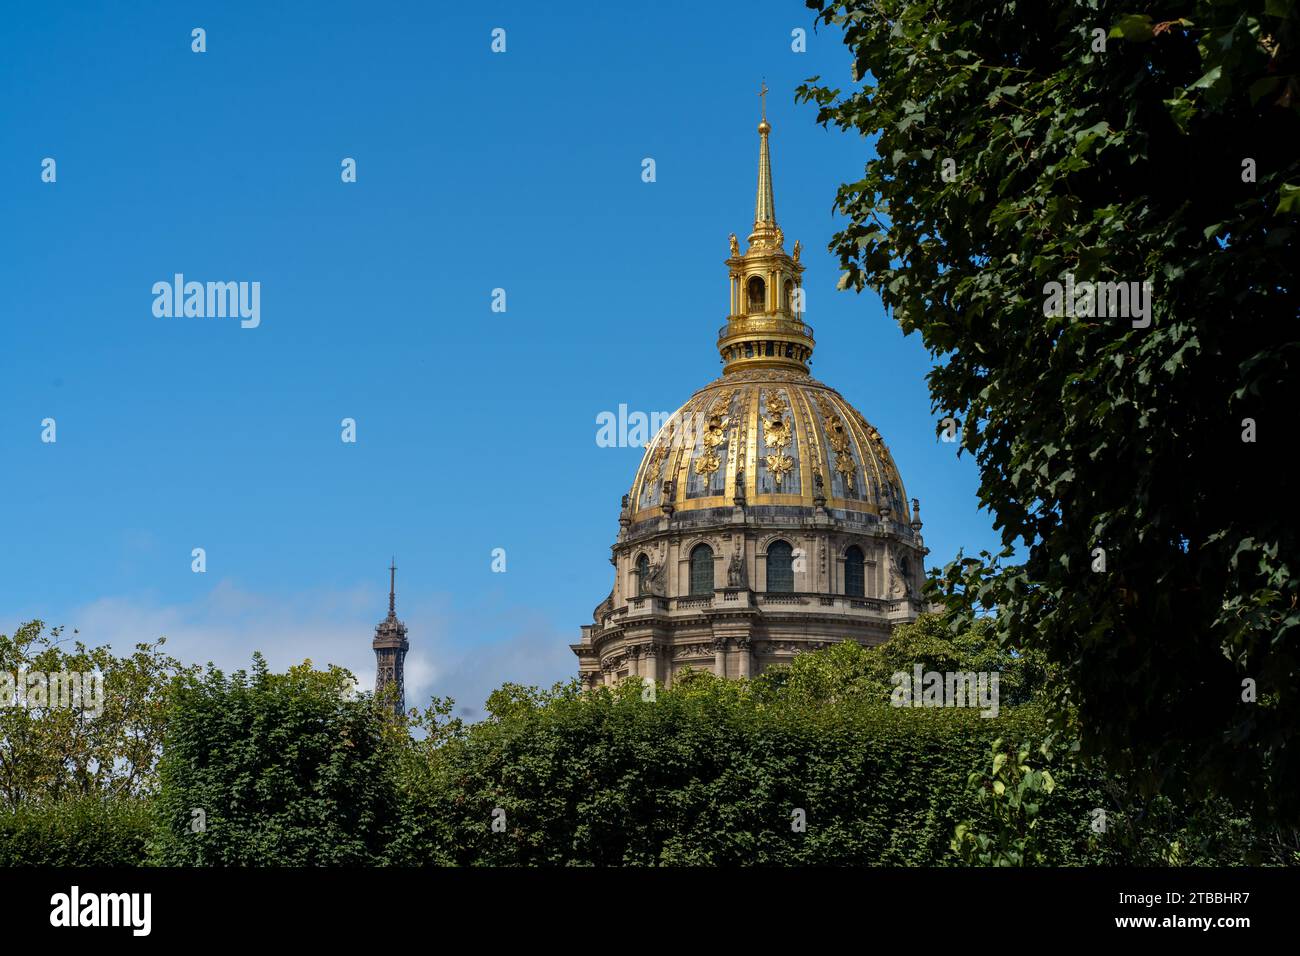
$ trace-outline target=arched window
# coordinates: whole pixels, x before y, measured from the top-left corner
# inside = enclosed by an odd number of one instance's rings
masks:
[[[791,545],[783,541],[777,541],[767,548],[767,592],[790,593],[794,591],[793,552]]]
[[[649,593],[649,561],[647,556],[643,553],[636,560],[634,573],[636,580],[635,592],[638,597],[644,596]]]
[[[852,546],[846,551],[845,560],[845,594],[849,596],[865,596],[865,563],[863,550],[856,546]]]
[[[758,276],[753,276],[748,280],[747,287],[748,305],[747,312],[751,314],[756,313],[761,313],[765,311],[765,284],[762,278]]]
[[[712,550],[708,545],[699,544],[690,553],[690,595],[711,595],[714,590],[714,558]]]

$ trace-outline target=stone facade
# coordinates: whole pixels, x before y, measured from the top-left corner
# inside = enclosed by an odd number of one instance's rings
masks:
[[[624,533],[612,551],[617,580],[612,595],[595,610],[593,624],[583,626],[581,643],[572,646],[579,659],[579,677],[590,687],[638,675],[671,686],[673,676],[687,666],[729,678],[755,676],[773,664],[787,662],[798,653],[848,639],[874,645],[887,639],[894,625],[913,620],[921,611],[919,574],[925,550],[920,530],[885,519],[859,529],[823,507],[812,514],[753,515],[738,505],[725,516],[717,514],[666,517]],[[794,590],[775,592],[767,590],[767,552],[778,541],[792,546]],[[691,593],[690,554],[702,544],[711,549],[716,585],[709,594]],[[854,545],[864,552],[864,594],[845,594],[845,555]],[[645,587],[635,565],[642,555],[666,571]]]

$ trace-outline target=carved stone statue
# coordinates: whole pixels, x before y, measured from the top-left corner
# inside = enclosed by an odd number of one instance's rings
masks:
[[[660,508],[662,512],[667,516],[671,517],[675,511],[675,480],[663,480]]]
[[[891,555],[889,565],[890,579],[889,598],[897,598],[910,597],[912,593],[912,586],[905,569],[901,558],[896,555]]]
[[[729,237],[730,255],[734,258],[739,256],[739,246],[737,237],[733,232]]]
[[[651,564],[648,570],[647,579],[647,589],[652,596],[664,596],[665,592],[664,568],[663,564],[657,562]]]
[[[888,595],[891,599],[895,599],[903,597],[905,593],[905,587],[895,566],[891,564],[889,570],[889,584]]]
[[[733,553],[728,569],[728,585],[731,587],[739,587],[744,585],[745,581],[745,572],[743,559],[739,551]]]
[[[820,469],[815,469],[813,473],[813,480],[814,486],[813,495],[814,505],[820,509],[825,509],[826,502],[825,481]]]

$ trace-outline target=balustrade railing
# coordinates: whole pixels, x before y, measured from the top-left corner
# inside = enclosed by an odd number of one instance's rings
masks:
[[[753,592],[753,601],[760,605],[788,606],[815,605],[824,608],[839,608],[884,612],[895,609],[901,602],[845,595],[829,595],[818,592]],[[741,603],[743,590],[725,589],[714,594],[686,595],[674,598],[655,596],[631,598],[626,606],[611,612],[610,618],[621,618],[628,614],[663,613],[679,610],[706,608],[726,603]]]

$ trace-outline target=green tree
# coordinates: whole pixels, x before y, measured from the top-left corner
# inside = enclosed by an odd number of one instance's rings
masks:
[[[270,673],[263,658],[255,654],[252,674],[240,670],[229,676],[214,668],[179,679],[172,690],[156,806],[161,828],[152,849],[153,860],[163,865],[291,866],[372,864],[382,859],[396,819],[395,748],[406,732],[403,724],[370,698],[353,694],[353,675],[338,667],[316,672],[307,661],[282,675]]]
[[[1049,728],[1035,703],[1006,707],[989,720],[972,710],[889,707],[886,685],[870,675],[876,651],[850,644],[800,656],[785,680],[724,680],[696,671],[647,699],[638,680],[583,693],[574,682],[545,690],[506,685],[491,696],[489,719],[468,727],[448,718],[449,706],[434,707],[429,736],[410,742],[400,772],[401,824],[388,847],[388,862],[405,865],[1025,865],[1239,863],[1268,851],[1263,838],[1222,805],[1198,809],[1169,802],[1135,810],[1117,805],[1106,791],[1107,777],[1078,760],[1035,756],[1013,742],[1047,740]],[[1105,834],[1093,830],[1096,808],[1105,808],[1114,823]],[[807,827],[796,829],[797,810]]]
[[[756,694],[809,705],[846,700],[889,702],[896,685],[892,677],[901,672],[911,676],[917,664],[926,672],[998,672],[1000,704],[1010,706],[1028,701],[1043,682],[1043,668],[1036,656],[1015,655],[1000,646],[994,622],[988,619],[965,622],[956,632],[937,614],[922,614],[917,620],[898,626],[884,644],[867,647],[852,641],[840,642],[818,653],[798,655],[790,664],[771,668],[752,681]]]
[[[992,816],[993,824],[986,832],[980,832],[967,820],[957,826],[951,847],[965,863],[998,866],[1019,866],[1044,863],[1046,858],[1038,830],[1043,803],[1055,790],[1055,781],[1048,769],[1037,769],[1030,765],[1031,749],[1026,743],[1009,749],[999,737],[990,747],[991,768],[987,772],[975,771],[969,776],[968,783],[977,789],[979,803]],[[1049,747],[1045,742],[1038,750],[1044,759],[1050,759]]]
[[[118,658],[108,646],[92,647],[64,636],[60,627],[47,630],[41,621],[21,625],[12,636],[0,634],[0,680],[6,673],[15,684],[24,673],[98,673],[103,679],[102,712],[93,712],[88,695],[79,706],[0,706],[0,807],[13,808],[36,801],[55,802],[70,798],[103,797],[120,798],[148,794],[154,786],[166,716],[166,694],[172,679],[186,671],[179,661],[161,652],[164,640],[138,644],[131,655]]]
[[[399,864],[484,865],[926,865],[958,862],[949,847],[954,827],[965,817],[985,822],[966,783],[968,774],[1001,727],[1041,730],[1041,717],[1028,709],[985,721],[973,711],[895,709],[874,694],[864,701],[843,693],[832,703],[804,704],[740,681],[724,681],[699,672],[646,700],[637,680],[584,693],[573,683],[546,690],[505,686],[492,696],[490,718],[418,750],[403,777],[403,824],[390,847],[390,861]],[[1083,812],[1050,849],[1054,862],[1075,861],[1088,845]],[[808,825],[795,829],[796,810]]]
[[[1285,821],[1300,818],[1300,758],[1286,744],[1300,732],[1300,540],[1291,510],[1290,419],[1298,404],[1297,215],[1300,210],[1300,86],[1296,78],[1300,20],[1296,0],[1003,0],[808,0],[821,22],[840,29],[853,58],[853,85],[841,91],[812,77],[798,95],[819,107],[818,121],[867,136],[875,147],[862,176],[839,187],[835,204],[849,222],[833,239],[848,289],[873,288],[906,332],[919,332],[937,364],[928,377],[936,418],[960,422],[960,447],[979,463],[981,504],[993,513],[1007,551],[950,564],[942,581],[955,615],[993,610],[1005,646],[1042,655],[1055,674],[1046,691],[1057,722],[1142,795],[1221,792]],[[1149,314],[1128,317],[1053,316],[1052,285],[1075,280],[1150,284]],[[1255,701],[1243,700],[1245,680],[1257,688]]]

